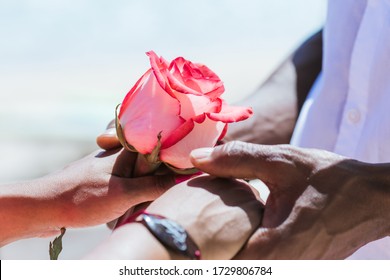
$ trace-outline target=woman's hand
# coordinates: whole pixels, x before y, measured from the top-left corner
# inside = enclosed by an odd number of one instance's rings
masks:
[[[35,180],[0,186],[0,223],[2,227],[0,234],[0,246],[22,238],[53,235],[58,234],[60,227],[86,227],[105,223],[117,218],[130,208],[143,202],[152,201],[174,185],[175,179],[173,175],[148,176],[135,178],[125,178],[131,175],[135,160],[137,155],[120,149],[106,151],[98,151],[80,160],[73,163],[61,170]]]
[[[67,209],[64,212],[64,226],[71,227],[81,227],[95,225],[105,223],[117,218],[131,208],[142,203],[152,201],[162,194],[175,183],[175,179],[173,175],[158,175],[130,178],[135,162],[137,154],[122,150],[111,151],[94,153],[70,165],[57,174],[62,179],[57,179],[65,182],[62,187],[59,195],[58,200],[62,202],[62,209]]]
[[[96,138],[97,145],[101,148],[105,150],[110,150],[122,147],[120,142],[117,136],[115,125],[115,120],[112,120],[107,126],[105,131],[100,135]]]

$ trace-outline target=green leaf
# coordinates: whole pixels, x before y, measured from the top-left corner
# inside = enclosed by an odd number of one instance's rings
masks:
[[[61,234],[52,241],[54,242],[50,242],[49,246],[49,250],[50,260],[58,260],[58,257],[62,250],[63,249],[62,244],[62,239],[66,231],[66,229],[65,228],[61,228]]]

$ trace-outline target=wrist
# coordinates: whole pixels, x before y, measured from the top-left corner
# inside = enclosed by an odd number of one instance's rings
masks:
[[[334,158],[330,153],[322,161],[322,163],[310,179],[309,184],[314,187],[310,189],[315,197],[321,219],[315,216],[314,224],[318,226],[316,232],[325,231],[329,239],[328,253],[331,253],[332,257],[336,256],[344,258],[366,244],[389,235],[389,193],[390,181],[388,177],[390,165],[386,165],[370,164],[345,158]],[[348,237],[348,243],[344,242]]]
[[[80,176],[72,169],[66,168],[50,174],[44,177],[45,185],[48,189],[45,194],[50,197],[47,209],[50,209],[52,215],[50,221],[51,225],[61,229],[63,227],[68,228],[73,227],[73,228],[86,226],[79,220],[86,215],[83,211],[83,208],[80,206],[90,195],[89,191],[93,191],[94,185],[90,183],[90,188],[86,188],[87,184],[83,178],[83,176],[88,177],[89,175],[81,171]],[[94,184],[100,184],[97,180]],[[91,220],[94,217],[90,217]]]
[[[67,227],[69,218],[68,218],[71,214],[70,208],[71,200],[67,198],[68,194],[67,190],[71,189],[72,185],[77,184],[71,181],[75,179],[72,177],[65,177],[62,171],[59,171],[54,173],[47,175],[39,179],[41,187],[41,192],[40,196],[42,200],[39,204],[41,209],[40,210],[40,214],[43,218],[44,222],[47,227],[59,229],[63,227]]]
[[[188,233],[183,227],[174,221],[159,215],[147,213],[144,209],[135,213],[123,221],[119,226],[120,227],[127,224],[142,224],[149,232],[157,240],[170,252],[170,256],[174,259],[200,259],[201,257],[200,251],[190,235]]]
[[[137,223],[129,223],[115,229],[109,238],[92,252],[85,257],[87,259],[108,259],[121,260],[119,259],[128,260],[168,260],[173,259],[171,256],[169,251],[142,225]]]
[[[126,251],[124,257],[127,259],[138,259],[151,260],[155,259],[162,260],[168,260],[172,259],[172,256],[167,248],[160,243],[150,232],[144,225],[137,223],[131,223],[122,226],[114,231],[112,238],[118,238],[118,241],[123,240],[127,240],[125,246],[127,246]]]
[[[390,164],[364,164],[363,180],[366,184],[367,193],[369,193],[367,197],[372,201],[372,207],[375,211],[374,212],[375,218],[378,222],[379,227],[378,228],[383,236],[390,236],[390,202],[389,204],[390,196]]]
[[[36,237],[42,237],[54,235],[58,233],[60,229],[55,223],[56,211],[53,210],[54,205],[51,201],[50,196],[46,191],[45,184],[45,178],[40,178],[34,180],[12,184],[1,186],[0,197],[0,211],[2,214],[0,217],[2,227],[0,241],[1,246],[20,239]]]
[[[347,198],[352,202],[349,211],[355,213],[355,217],[351,217],[351,221],[356,220],[355,230],[362,232],[366,232],[365,237],[367,242],[373,241],[384,237],[390,235],[390,225],[388,221],[390,220],[390,206],[388,202],[390,198],[390,177],[389,172],[390,168],[390,164],[376,164],[366,163],[354,160],[346,160],[346,164],[342,169],[343,174],[347,170],[347,177],[342,189],[348,194]]]

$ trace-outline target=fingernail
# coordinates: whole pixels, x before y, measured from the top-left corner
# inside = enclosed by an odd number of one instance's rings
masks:
[[[213,148],[198,148],[200,149],[196,149],[191,152],[191,157],[197,160],[200,160],[205,159],[209,157],[213,151]]]

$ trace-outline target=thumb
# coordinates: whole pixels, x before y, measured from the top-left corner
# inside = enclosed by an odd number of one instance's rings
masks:
[[[115,125],[115,121],[113,119],[108,125],[105,131],[97,137],[96,141],[99,147],[105,150],[110,150],[115,149],[121,147],[121,145],[117,136]]]
[[[228,177],[252,179],[258,176],[257,171],[259,163],[262,160],[259,154],[261,146],[237,141],[233,141],[213,148],[202,148],[194,150],[191,152],[190,156],[192,164],[197,168],[207,173],[220,177]]]

